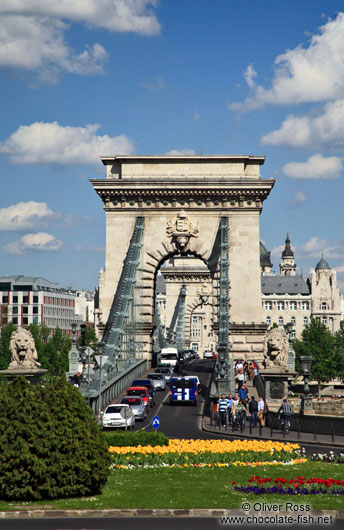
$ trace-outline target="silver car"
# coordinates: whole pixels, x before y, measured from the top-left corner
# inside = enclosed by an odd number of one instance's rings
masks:
[[[133,412],[135,419],[135,420],[139,420],[144,421],[147,417],[147,409],[146,405],[141,396],[124,396],[121,400],[121,404],[126,404],[130,406]]]
[[[152,373],[148,374],[147,378],[151,380],[154,388],[156,391],[159,390],[165,390],[166,388],[166,380],[163,374],[157,373]]]
[[[155,369],[155,373],[157,373],[163,376],[168,385],[173,374],[173,370],[166,366],[159,366]]]

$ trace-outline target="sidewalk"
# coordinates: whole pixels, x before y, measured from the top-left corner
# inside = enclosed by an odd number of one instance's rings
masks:
[[[304,445],[324,445],[336,448],[343,448],[344,453],[344,435],[338,435],[330,432],[326,434],[290,430],[288,434],[283,435],[277,427],[278,422],[274,421],[274,427],[268,426],[264,427],[260,427],[259,422],[256,428],[251,427],[249,419],[246,423],[243,434],[239,431],[233,431],[231,425],[219,428],[208,415],[203,417],[202,426],[203,431],[216,434],[221,434],[226,437],[255,439],[283,441],[297,443]],[[246,383],[250,396],[254,395],[257,399],[258,395],[257,391],[253,385],[252,381],[248,380]]]

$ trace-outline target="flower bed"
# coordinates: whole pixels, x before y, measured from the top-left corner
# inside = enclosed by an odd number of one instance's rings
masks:
[[[302,456],[302,452],[298,444],[251,440],[170,440],[168,446],[109,447],[112,458],[112,467],[151,467],[160,466],[205,467],[235,465],[250,465],[254,466],[270,464],[283,464],[299,463],[307,461]]]
[[[315,477],[306,478],[298,475],[296,478],[288,479],[281,477],[274,478],[270,477],[263,478],[254,474],[248,481],[251,484],[243,486],[237,486],[235,481],[231,482],[235,490],[244,493],[250,493],[258,495],[265,494],[309,495],[344,495],[344,479],[342,480],[327,478],[326,479]]]

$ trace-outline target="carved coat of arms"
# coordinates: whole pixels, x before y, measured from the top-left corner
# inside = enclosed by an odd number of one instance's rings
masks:
[[[177,247],[181,252],[187,250],[188,242],[189,244],[190,237],[198,237],[199,232],[198,223],[193,221],[189,219],[185,211],[182,210],[176,219],[168,221],[166,231],[167,236],[172,238],[172,241]]]
[[[199,296],[201,304],[203,304],[207,303],[208,300],[210,295],[211,295],[211,288],[209,284],[205,283],[203,283],[200,289],[197,293],[198,297]]]

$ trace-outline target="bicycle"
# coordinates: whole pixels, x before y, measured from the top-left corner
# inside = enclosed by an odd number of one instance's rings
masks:
[[[238,413],[233,424],[233,431],[236,430],[240,430],[241,434],[245,429],[246,421],[246,415],[243,411],[243,413]]]
[[[280,416],[280,425],[281,433],[284,434],[288,434],[290,429],[290,417],[288,416],[284,416],[282,413]]]

